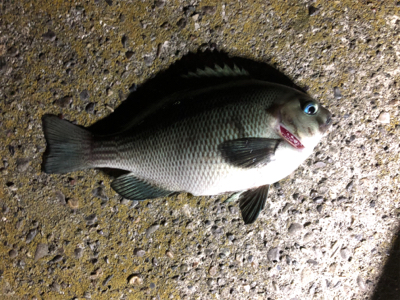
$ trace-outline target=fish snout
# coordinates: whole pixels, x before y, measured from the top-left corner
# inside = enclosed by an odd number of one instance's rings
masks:
[[[325,122],[323,122],[323,123],[319,125],[319,128],[322,133],[325,133],[331,125],[332,123],[332,114],[328,111],[327,110],[327,114]]]

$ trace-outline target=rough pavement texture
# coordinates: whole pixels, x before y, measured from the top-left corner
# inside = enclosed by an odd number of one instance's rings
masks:
[[[78,1],[0,1],[0,218],[0,299],[312,299],[370,299],[395,239],[400,212],[399,195],[399,55],[400,6],[394,1],[345,0],[341,1],[184,1],[130,1],[104,0]],[[41,116],[46,113],[62,114],[65,118],[87,126],[106,116],[123,101],[134,83],[141,84],[189,52],[215,47],[232,55],[269,62],[318,99],[335,114],[334,126],[309,159],[293,174],[271,190],[268,207],[255,224],[244,226],[236,203],[222,204],[225,197],[194,197],[182,195],[169,199],[139,203],[123,200],[110,189],[110,177],[94,169],[65,175],[46,175],[39,170],[45,143],[41,128]],[[389,280],[386,290],[399,288]]]

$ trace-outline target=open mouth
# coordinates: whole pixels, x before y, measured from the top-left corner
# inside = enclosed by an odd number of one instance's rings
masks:
[[[294,135],[282,125],[280,124],[279,128],[280,132],[280,135],[290,144],[297,149],[301,149],[305,148],[304,146],[296,136]]]

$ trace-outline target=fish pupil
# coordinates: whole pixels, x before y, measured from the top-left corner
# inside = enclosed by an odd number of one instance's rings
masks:
[[[314,107],[310,107],[308,110],[308,113],[312,114],[315,113],[315,108]]]

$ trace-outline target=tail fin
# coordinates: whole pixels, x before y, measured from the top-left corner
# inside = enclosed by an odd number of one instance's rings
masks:
[[[78,170],[89,168],[90,150],[93,138],[93,136],[90,132],[54,115],[45,115],[42,117],[43,129],[47,144],[47,148],[44,155],[42,168],[45,173],[66,173]]]

